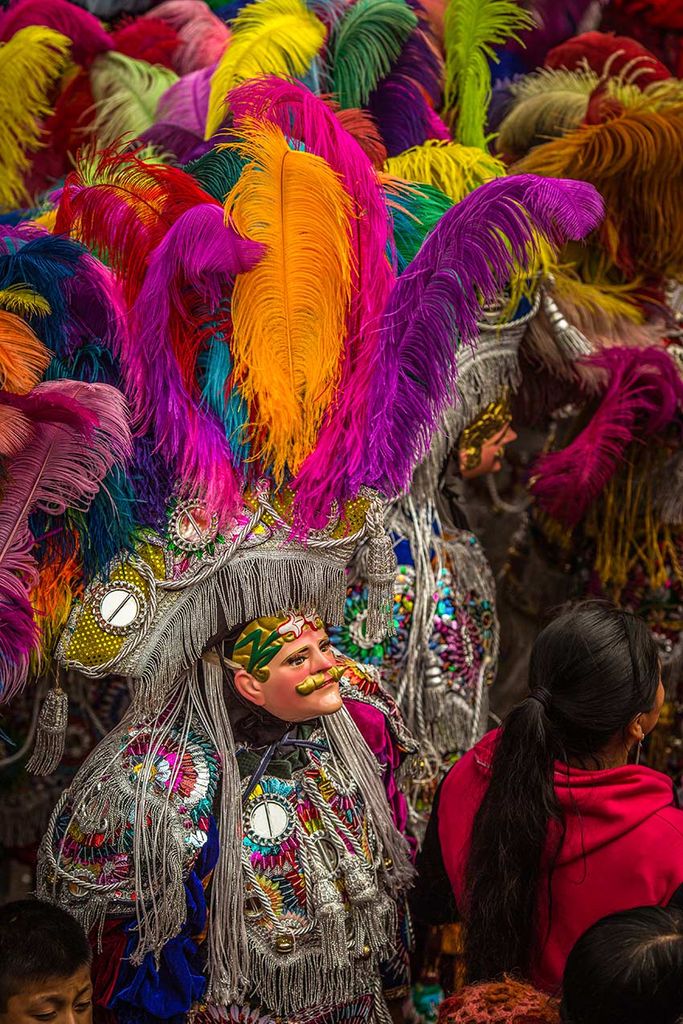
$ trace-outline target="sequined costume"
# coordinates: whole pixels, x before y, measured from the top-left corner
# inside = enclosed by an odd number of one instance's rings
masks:
[[[249,1003],[279,1020],[321,1022],[382,1020],[381,993],[405,994],[408,975],[409,921],[390,893],[378,838],[358,785],[340,757],[340,738],[321,720],[293,729],[275,720],[257,722],[237,704],[233,724],[242,803],[242,869],[245,887],[244,913],[249,945]],[[137,722],[130,714],[84,765],[73,790],[65,793],[56,807],[44,848],[43,884],[96,930],[103,927],[104,945],[93,966],[97,1004],[123,1020],[170,1019],[201,1005],[206,989],[202,937],[208,911],[205,889],[216,865],[219,840],[214,807],[221,780],[220,757],[198,714],[169,705],[161,718],[169,727]],[[164,814],[164,827],[172,837],[168,869],[176,884],[166,889],[165,899],[184,901],[186,918],[179,934],[167,939],[156,967],[152,952],[136,959],[134,908],[138,891],[152,892],[161,879],[141,876],[135,860],[133,819],[142,783],[148,795],[152,829]],[[398,762],[414,746],[402,727],[396,707],[363,670],[347,663],[341,686],[348,709],[379,741],[378,755]],[[385,760],[384,785],[400,815],[392,765]],[[125,944],[125,958],[112,970],[111,953]],[[83,779],[98,779],[83,801]],[[167,994],[160,1006],[159,990]],[[254,746],[254,729],[261,742]]]

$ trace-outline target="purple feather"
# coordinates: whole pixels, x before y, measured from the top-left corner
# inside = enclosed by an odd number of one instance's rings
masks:
[[[435,123],[429,115],[434,113],[428,101],[435,105],[439,104],[441,97],[441,83],[442,67],[440,59],[424,31],[417,29],[412,33],[388,76],[380,82],[369,98],[368,108],[379,127],[389,155],[394,156],[414,146],[422,144],[426,139],[443,136],[433,134]]]
[[[215,65],[187,74],[173,84],[158,100],[155,122],[166,122],[180,126],[200,137],[204,137],[212,75],[215,69]]]
[[[683,382],[666,350],[657,348],[644,349],[615,346],[586,360],[588,365],[606,371],[607,382],[601,402],[587,426],[565,449],[542,456],[534,466],[535,481],[531,488],[543,510],[567,526],[577,525],[612,477],[623,460],[627,446],[636,439],[643,439],[661,432],[677,418],[683,402]]]
[[[212,145],[203,141],[208,107],[211,77],[216,65],[187,74],[173,84],[160,98],[157,107],[154,124],[141,137],[142,141],[160,147],[173,154],[181,164],[203,155]]]
[[[239,488],[224,430],[218,419],[199,406],[199,396],[195,396],[196,345],[202,318],[192,317],[191,300],[215,309],[228,292],[234,275],[250,270],[261,256],[261,245],[241,238],[223,223],[223,209],[217,204],[200,204],[183,213],[151,255],[145,278],[133,311],[126,366],[132,391],[138,393],[138,409],[145,431],[151,423],[162,455],[176,469],[182,487],[192,494],[199,493],[219,514],[230,515],[239,500]],[[160,391],[155,387],[160,379],[165,383]]]
[[[408,486],[414,468],[426,453],[433,433],[453,392],[458,347],[476,342],[481,303],[493,300],[509,279],[514,269],[527,267],[538,234],[557,248],[570,239],[580,239],[597,226],[603,214],[603,202],[593,186],[580,182],[525,175],[494,180],[478,188],[444,214],[396,285],[388,303],[382,325],[380,363],[374,379],[374,418],[366,445],[376,458],[373,476],[352,481],[354,485],[371,484],[392,495]]]
[[[179,164],[185,164],[202,156],[211,149],[213,143],[205,141],[183,127],[165,122],[153,125],[140,135],[139,139],[141,143],[151,145],[164,152],[171,154]]]
[[[527,69],[532,70],[543,65],[547,54],[552,48],[580,33],[589,30],[581,24],[591,8],[595,6],[593,0],[565,0],[561,4],[551,0],[535,0],[530,6],[538,21],[538,27],[520,33],[521,42],[512,39],[504,48],[507,52],[518,55]]]

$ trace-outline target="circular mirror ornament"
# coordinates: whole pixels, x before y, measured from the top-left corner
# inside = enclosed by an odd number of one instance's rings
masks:
[[[322,863],[328,871],[333,874],[337,871],[340,861],[339,853],[334,843],[329,839],[324,831],[318,831],[311,834],[309,838],[311,842],[315,844],[315,848]]]
[[[251,802],[247,814],[247,825],[245,830],[248,837],[257,845],[266,846],[284,842],[294,831],[295,824],[294,815],[287,799],[277,794],[270,793],[258,797]]]
[[[114,635],[125,636],[135,632],[140,625],[146,613],[147,601],[141,589],[130,581],[124,580],[111,580],[106,585],[102,584],[94,588],[92,594],[92,608],[99,625],[105,632]]]
[[[173,546],[183,552],[190,553],[197,553],[211,546],[218,537],[218,516],[209,512],[205,504],[198,500],[179,503],[172,515],[169,524],[169,535]]]

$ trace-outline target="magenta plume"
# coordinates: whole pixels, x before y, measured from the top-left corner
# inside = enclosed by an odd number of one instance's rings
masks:
[[[20,30],[28,26],[41,25],[60,33],[69,39],[72,44],[71,51],[73,59],[76,63],[87,67],[98,54],[114,49],[113,40],[93,14],[65,0],[49,0],[49,4],[42,0],[20,0],[0,15],[0,41],[7,41]]]
[[[31,552],[33,540],[28,527],[28,515],[37,510],[58,516],[68,508],[85,511],[99,490],[108,471],[131,455],[131,441],[124,398],[117,390],[106,385],[60,381],[39,385],[24,397],[0,393],[0,407],[15,409],[31,425],[29,442],[5,462],[11,483],[0,504],[0,700],[7,700],[24,685],[30,653],[37,647],[38,638],[28,594],[37,581],[36,565]]]
[[[604,371],[608,380],[601,401],[586,427],[565,449],[542,456],[534,465],[534,478],[531,489],[542,509],[561,523],[572,527],[578,524],[617,470],[628,445],[637,439],[645,439],[665,429],[678,414],[683,403],[683,383],[671,358],[663,347],[643,349],[616,347],[608,349],[584,361],[591,369]]]
[[[366,447],[375,454],[376,462],[371,479],[352,481],[353,485],[368,482],[391,494],[407,487],[416,464],[425,456],[433,433],[454,391],[457,351],[465,344],[476,344],[481,302],[492,301],[508,282],[515,268],[528,268],[540,237],[557,249],[570,239],[584,238],[599,222],[603,214],[603,202],[595,189],[580,182],[523,175],[499,179],[480,186],[444,214],[396,284],[388,304],[382,325],[380,364],[374,379],[375,390],[370,408],[375,412]]]
[[[163,455],[176,467],[182,489],[189,494],[200,494],[219,514],[231,514],[239,500],[239,482],[232,464],[230,445],[220,421],[201,404],[196,381],[196,363],[208,313],[229,297],[233,277],[252,268],[261,256],[261,245],[241,238],[223,223],[223,210],[219,205],[201,204],[182,215],[151,255],[148,269],[131,317],[130,341],[124,362],[130,391],[138,397],[136,412],[144,429],[153,424],[155,438]]]

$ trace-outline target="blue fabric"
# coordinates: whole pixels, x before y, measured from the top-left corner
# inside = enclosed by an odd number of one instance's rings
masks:
[[[153,954],[148,953],[139,967],[132,966],[129,959],[137,943],[136,922],[132,921],[125,926],[128,940],[115,992],[108,1008],[116,1011],[120,1024],[148,1024],[160,1020],[170,1024],[182,1024],[187,1013],[205,992],[206,980],[203,971],[203,959],[194,936],[202,934],[207,922],[207,908],[203,882],[214,868],[219,852],[218,831],[214,820],[211,816],[206,842],[185,882],[187,917],[181,932],[164,945],[157,968]]]

